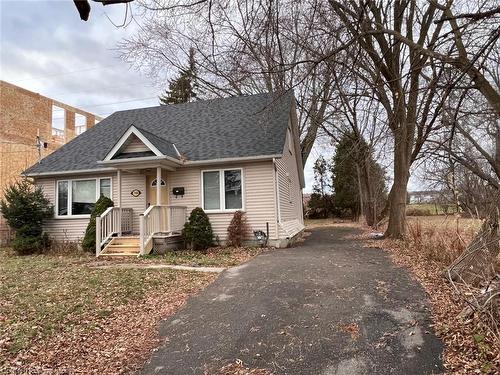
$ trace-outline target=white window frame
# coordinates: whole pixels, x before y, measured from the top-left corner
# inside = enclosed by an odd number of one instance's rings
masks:
[[[201,182],[201,206],[206,213],[233,213],[237,211],[241,211],[245,212],[245,181],[244,171],[242,167],[233,167],[235,168],[211,169],[207,169],[201,170],[200,178]],[[224,171],[234,171],[236,170],[240,171],[241,179],[241,185],[242,207],[238,209],[225,209],[225,200]],[[204,201],[204,184],[203,173],[207,172],[219,172],[219,186],[220,208],[211,210],[205,210]]]
[[[110,179],[110,184],[111,200],[113,196],[113,178],[110,176],[104,176],[106,177],[90,178],[83,178],[67,179],[55,180],[55,203],[54,207],[55,213],[55,218],[61,219],[74,218],[90,218],[91,214],[72,214],[72,181],[82,181],[95,180],[96,184],[96,202],[100,196],[100,181],[104,179]],[[60,182],[68,182],[68,196],[67,201],[68,215],[59,215],[59,197],[58,199],[59,191],[58,186]]]

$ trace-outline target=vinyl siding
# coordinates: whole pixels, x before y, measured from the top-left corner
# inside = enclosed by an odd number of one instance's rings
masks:
[[[164,173],[169,193],[168,205],[176,205],[187,206],[186,219],[193,208],[201,206],[201,170],[216,169],[241,168],[243,176],[243,202],[249,228],[248,239],[253,240],[253,230],[266,230],[266,222],[269,222],[270,239],[277,239],[274,180],[272,161],[266,161],[235,164],[212,165],[205,167],[182,168],[176,171]],[[146,208],[146,178],[145,174],[122,172],[122,191],[121,200],[123,208],[133,208],[133,229],[134,233],[139,233],[139,216]],[[89,218],[54,218],[46,221],[45,228],[50,236],[58,240],[78,241],[82,239],[88,223]],[[214,233],[221,241],[225,241],[227,237],[227,228],[233,216],[233,212],[226,213],[212,213],[208,214]],[[56,178],[43,178],[35,182],[43,188],[45,194],[55,206],[55,194]],[[117,181],[116,174],[112,175],[100,175],[100,177],[112,176],[113,199],[117,203]],[[185,187],[185,195],[177,198],[172,194],[172,187]],[[135,189],[141,190],[141,195],[135,197],[130,193]],[[96,178],[88,176],[72,176],[66,178]]]
[[[46,220],[44,224],[44,229],[52,239],[59,241],[78,242],[83,239],[86,228],[88,224],[89,218],[54,218]],[[36,184],[41,187],[45,195],[54,206],[54,211],[56,208],[56,182],[59,180],[92,178],[101,177],[112,177],[112,192],[113,200],[116,201],[117,195],[117,183],[116,174],[100,174],[98,175],[81,175],[67,176],[59,178],[41,178],[35,180]]]
[[[291,133],[287,131],[287,137],[283,153],[283,157],[276,159],[275,166],[276,164],[277,185],[279,205],[279,238],[292,237],[304,228],[303,220],[302,199],[302,190],[300,184],[295,149],[289,146],[294,142],[289,142]]]
[[[121,152],[124,153],[141,152],[146,151],[150,151],[150,149],[134,134],[132,134],[126,142]]]
[[[196,207],[201,207],[201,171],[211,169],[241,168],[243,175],[243,192],[244,208],[249,229],[248,238],[253,239],[253,230],[266,230],[266,222],[269,222],[270,238],[276,239],[276,218],[274,202],[273,169],[271,161],[229,165],[215,165],[204,168],[199,167],[182,169],[175,172],[169,172],[167,176],[167,184],[169,192],[169,205],[187,205],[187,216]],[[209,213],[208,216],[215,234],[221,242],[227,239],[227,228],[233,216],[232,212],[227,213]],[[185,195],[177,198],[172,194],[172,187],[185,187]]]

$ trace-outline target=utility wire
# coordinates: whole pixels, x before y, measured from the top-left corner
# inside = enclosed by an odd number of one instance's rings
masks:
[[[108,69],[114,67],[116,67],[116,65],[108,65],[110,66],[105,66],[90,68],[72,71],[54,74],[35,77],[22,79],[15,80],[14,82],[19,82],[35,80],[40,79],[48,78],[66,75],[78,73],[88,71],[103,69]]]

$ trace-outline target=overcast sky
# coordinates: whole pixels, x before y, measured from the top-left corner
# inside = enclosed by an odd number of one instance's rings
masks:
[[[85,22],[80,20],[72,0],[0,0],[0,79],[104,117],[118,110],[158,105],[157,95],[164,89],[148,77],[130,68],[127,63],[119,59],[116,44],[122,39],[134,34],[137,26],[133,21],[125,28],[115,27],[123,22],[125,14],[125,4],[105,6],[93,2],[89,21]],[[305,169],[306,183],[306,192],[311,191],[313,181],[312,164],[321,152],[327,157],[331,157],[330,146],[324,147],[317,146],[312,152]],[[176,72],[165,72],[169,75]]]

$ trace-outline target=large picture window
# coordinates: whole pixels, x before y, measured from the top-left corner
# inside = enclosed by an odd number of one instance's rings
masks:
[[[231,211],[238,210],[243,208],[242,186],[242,169],[232,169],[228,170],[202,171],[202,185],[203,207],[205,211]]]
[[[57,216],[67,217],[68,216],[89,216],[98,198],[102,195],[111,198],[111,178],[99,178],[97,179],[88,179],[66,180],[57,182],[57,205],[56,210]]]

